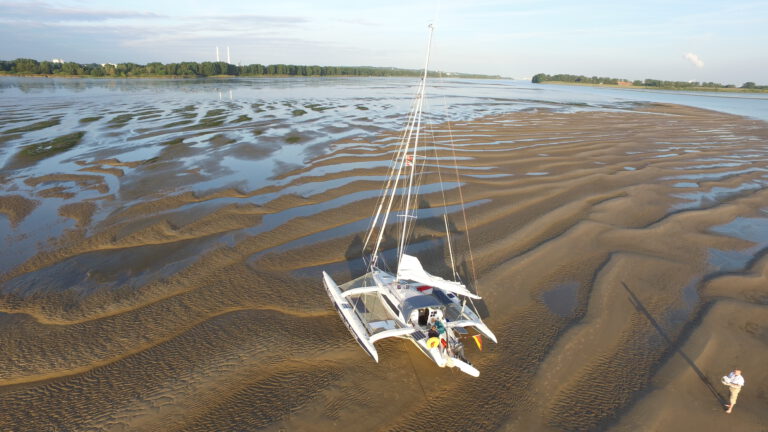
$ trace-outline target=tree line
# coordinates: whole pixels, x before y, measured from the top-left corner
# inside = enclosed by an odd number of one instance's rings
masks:
[[[732,84],[723,84],[712,82],[706,82],[668,81],[653,79],[638,80],[630,81],[625,79],[601,77],[594,76],[590,77],[578,75],[563,74],[549,75],[540,73],[533,76],[532,83],[555,82],[567,82],[589,84],[602,84],[617,85],[621,84],[642,87],[649,87],[681,89],[710,89],[737,88]],[[746,82],[740,88],[745,89],[768,90],[768,85],[757,85],[753,82]]]
[[[419,76],[422,72],[417,70],[380,67],[354,66],[327,66],[278,64],[270,65],[252,64],[243,66],[230,64],[226,62],[194,62],[166,63],[155,62],[142,65],[133,63],[105,64],[83,64],[72,62],[37,61],[33,59],[20,58],[12,61],[0,60],[0,73],[26,75],[55,75],[93,77],[190,77],[231,76],[346,76],[391,77]],[[446,73],[447,76],[465,78],[501,78],[498,76],[457,73]],[[439,76],[440,72],[430,71],[429,76]]]

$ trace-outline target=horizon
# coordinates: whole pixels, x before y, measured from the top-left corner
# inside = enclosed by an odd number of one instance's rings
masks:
[[[255,6],[238,0],[215,5],[198,2],[150,2],[141,0],[126,6],[89,0],[35,1],[0,2],[0,36],[8,42],[0,49],[0,59],[32,58],[42,62],[57,59],[79,63],[167,63],[216,61],[216,46],[222,62],[227,60],[227,46],[232,64],[277,64],[339,66],[365,65],[379,68],[422,69],[429,23],[437,23],[430,69],[456,73],[495,75],[524,81],[539,73],[563,73],[635,80],[652,79],[707,82],[740,85],[748,81],[763,84],[768,57],[764,47],[768,41],[768,2],[739,1],[727,4],[711,1],[670,4],[662,2],[626,5],[604,2],[576,5],[560,1],[544,5],[530,1],[510,3],[492,0],[468,3],[455,1],[390,2],[387,7],[356,5],[349,7],[338,1],[324,2],[322,6],[302,1]]]
[[[443,73],[449,75],[455,75],[460,78],[472,77],[473,75],[479,79],[500,79],[505,80],[531,82],[533,77],[520,78],[497,75],[493,75],[456,71],[452,71],[429,69],[429,73]],[[424,69],[407,68],[403,68],[392,66],[348,65],[321,65],[299,64],[282,64],[286,66],[326,67],[353,68],[389,69],[413,72],[420,72]],[[764,86],[765,84],[755,81],[746,81],[743,83],[726,83],[716,82],[713,84],[728,85],[734,85],[737,87],[749,82],[758,86]],[[56,63],[62,63],[69,61],[65,59],[55,59],[47,60],[31,59],[41,63],[45,61]],[[612,77],[601,75],[591,75],[591,76],[579,75],[588,78],[596,77],[621,80],[623,77]],[[163,64],[178,63],[183,63],[187,62],[200,64],[211,61],[198,62],[186,60],[178,62],[158,62]],[[674,82],[671,80],[667,80],[656,77],[647,77],[639,81],[644,81],[645,79]],[[75,62],[82,65],[90,65],[99,64],[94,62]],[[119,62],[117,63],[108,63],[100,64],[102,67],[106,64],[126,64],[135,62]],[[12,61],[19,60],[20,58],[9,60],[0,58],[0,61]],[[349,77],[363,77],[367,75],[349,75]],[[234,75],[222,74],[219,76],[228,76],[237,77],[240,75]],[[140,66],[146,66],[148,63],[134,63]],[[266,67],[274,64],[260,64]],[[250,65],[236,65],[229,63],[237,67]],[[557,74],[550,74],[542,72],[547,75],[559,75]],[[89,78],[89,75],[83,75],[84,78]],[[109,76],[105,77],[101,76],[98,78],[110,78]],[[696,81],[686,81],[693,84]],[[249,73],[242,76],[251,76]],[[226,61],[220,61],[220,63],[227,63]]]

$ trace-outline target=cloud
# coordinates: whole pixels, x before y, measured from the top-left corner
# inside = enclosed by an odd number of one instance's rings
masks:
[[[244,24],[250,27],[266,25],[278,26],[309,23],[309,20],[303,17],[293,16],[271,16],[251,14],[241,14],[237,15],[221,15],[201,17],[192,17],[191,19],[206,21],[216,22],[224,24]]]
[[[320,44],[307,28],[312,25],[312,19],[296,15],[225,14],[209,15],[194,14],[173,16],[158,14],[141,10],[93,8],[86,6],[73,7],[56,5],[51,1],[26,1],[6,2],[0,0],[0,40],[4,41],[1,54],[3,58],[64,58],[72,61],[93,62],[153,61],[159,59],[165,62],[206,59],[211,56],[216,45],[231,45],[242,57],[242,61],[256,60],[266,62],[262,55],[256,57],[255,53],[264,54],[269,48],[278,53],[301,53],[302,49],[318,52],[337,52],[332,43]]]
[[[136,19],[159,18],[162,16],[154,13],[119,10],[81,9],[75,8],[57,7],[41,1],[32,1],[28,2],[16,2],[0,3],[0,13],[1,21],[9,22],[17,21],[48,22],[87,21],[104,21],[114,19]]]
[[[691,62],[694,65],[699,68],[703,68],[704,64],[704,63],[696,54],[692,53],[685,53],[684,58]]]

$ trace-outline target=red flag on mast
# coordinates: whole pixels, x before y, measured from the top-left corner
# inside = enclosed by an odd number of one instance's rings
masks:
[[[478,334],[472,336],[476,343],[479,349],[482,350],[482,338],[480,334]]]

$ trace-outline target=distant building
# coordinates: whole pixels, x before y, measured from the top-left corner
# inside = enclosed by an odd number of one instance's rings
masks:
[[[117,64],[109,63],[105,63],[101,64],[101,67],[105,67],[105,66],[109,65],[113,67],[117,67]]]
[[[62,64],[66,62],[62,59],[52,59],[52,63],[57,64]]]
[[[620,86],[632,86],[633,84],[632,82],[626,81],[619,81],[616,83]]]

